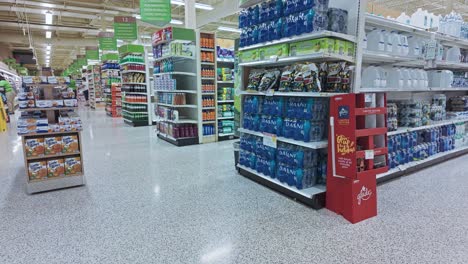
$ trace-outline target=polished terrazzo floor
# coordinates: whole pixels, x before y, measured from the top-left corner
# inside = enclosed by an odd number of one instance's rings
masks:
[[[103,111],[84,111],[80,113],[85,123],[84,146],[87,185],[83,187],[32,195],[25,194],[25,175],[20,140],[13,129],[6,133],[0,133],[0,263],[101,263],[362,263],[466,263],[468,256],[468,196],[467,157],[462,157],[380,186],[378,190],[379,216],[355,225],[324,209],[315,211],[238,175],[234,169],[232,142],[227,142],[178,148],[157,139],[151,127],[132,128],[105,116]]]

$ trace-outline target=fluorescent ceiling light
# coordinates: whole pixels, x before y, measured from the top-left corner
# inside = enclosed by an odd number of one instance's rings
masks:
[[[49,60],[50,59],[50,55],[47,55],[46,58],[46,60]]]
[[[106,32],[114,32],[114,29],[110,28],[111,29],[106,29]]]
[[[51,46],[49,43],[46,47],[46,50],[49,51],[51,50]]]
[[[183,23],[183,22],[179,20],[173,19],[172,18],[170,22],[171,24],[182,25]]]
[[[46,38],[50,39],[52,35],[52,32],[50,31],[46,31]]]
[[[53,22],[53,14],[49,11],[48,10],[45,14],[45,21],[46,21],[45,23],[49,25],[51,25]]]
[[[50,50],[46,50],[46,55],[50,55]]]
[[[134,14],[133,17],[135,17],[137,19],[141,19],[141,15],[138,14]]]
[[[217,28],[219,29],[218,30],[222,31],[226,31],[231,32],[241,33],[241,30],[239,29],[227,27],[221,26]]]
[[[210,5],[198,3],[195,3],[195,8],[206,10],[213,10],[214,8]],[[171,0],[171,4],[182,6],[186,4],[185,3],[183,0]]]

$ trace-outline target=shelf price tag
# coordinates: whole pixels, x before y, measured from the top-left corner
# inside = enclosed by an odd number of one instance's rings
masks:
[[[277,136],[272,134],[264,133],[263,140],[263,144],[270,147],[275,148],[277,148]]]
[[[374,159],[374,150],[366,150],[365,153],[365,158],[366,160],[370,160]]]
[[[275,90],[271,89],[268,89],[265,94],[267,96],[274,96]]]
[[[270,56],[269,61],[272,62],[277,62],[278,60],[278,56],[274,55],[275,56]]]

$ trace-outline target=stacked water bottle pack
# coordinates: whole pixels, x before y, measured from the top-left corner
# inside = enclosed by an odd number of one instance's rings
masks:
[[[324,184],[326,180],[327,159],[325,151],[320,151],[301,147],[284,143],[279,144],[277,149],[264,145],[261,137],[259,137],[245,134],[241,136],[240,147],[241,148],[239,162],[242,165],[255,170],[260,173],[266,176],[277,179],[281,182],[299,189],[303,189],[311,187],[317,184]]]
[[[388,137],[388,150],[389,154],[388,156],[390,168],[394,168],[400,165],[403,165],[409,162],[423,160],[438,153],[453,150],[455,147],[455,141],[456,133],[465,133],[463,129],[458,128],[453,124],[443,126],[419,131],[415,131],[391,136]]]
[[[328,110],[328,100],[325,98],[300,98],[270,97],[246,96],[244,100],[244,107],[243,128],[255,131],[264,132],[287,138],[305,142],[314,142],[323,140],[326,132],[326,122]]]
[[[316,31],[328,30],[337,32],[347,34],[348,16],[348,11],[337,8],[328,8],[329,0],[270,0],[241,11],[239,15],[239,26],[242,30],[240,37],[240,46],[242,47],[293,36]]]

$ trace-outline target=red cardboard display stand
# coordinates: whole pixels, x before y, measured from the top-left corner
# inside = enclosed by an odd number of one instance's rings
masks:
[[[386,98],[384,93],[374,94],[353,94],[339,95],[332,97],[330,105],[330,124],[329,137],[327,186],[326,197],[326,208],[342,216],[353,224],[377,215],[376,175],[388,171],[387,158]]]

